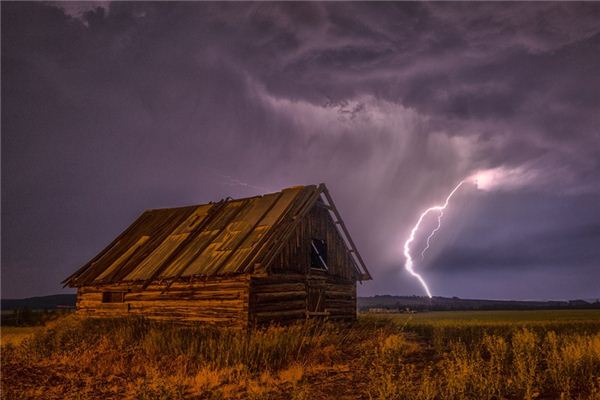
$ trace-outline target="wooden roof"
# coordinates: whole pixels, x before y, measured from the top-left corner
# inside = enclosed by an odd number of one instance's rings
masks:
[[[340,222],[343,236],[348,234],[324,184],[288,188],[279,192],[237,200],[225,199],[215,203],[187,207],[147,210],[97,256],[65,280],[64,284],[72,287],[130,282],[143,282],[147,284],[156,280],[174,281],[183,278],[226,275],[253,272],[253,265],[260,264],[267,268],[287,238],[292,232],[297,222],[315,203],[324,194],[329,200],[327,206],[334,212]],[[356,268],[363,280],[371,278],[348,235],[347,242],[356,258]]]

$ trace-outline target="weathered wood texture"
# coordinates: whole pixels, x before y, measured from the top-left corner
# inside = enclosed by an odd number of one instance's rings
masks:
[[[200,322],[214,325],[244,327],[248,326],[249,284],[249,277],[244,275],[228,279],[215,278],[189,283],[177,282],[173,284],[165,292],[166,284],[153,284],[144,289],[129,285],[115,285],[92,287],[88,286],[79,288],[77,294],[77,313],[82,316],[97,317],[119,317],[131,315],[138,315],[158,320],[174,320],[182,322]],[[124,303],[102,303],[102,294],[106,291],[124,291]]]
[[[141,281],[148,285],[155,280],[203,277],[208,276],[226,276],[246,272],[256,264],[265,264],[265,259],[272,259],[273,241],[285,242],[288,238],[284,234],[314,201],[321,194],[321,186],[310,185],[290,188],[274,193],[241,199],[224,199],[220,202],[188,207],[151,210],[146,211],[104,250],[63,282],[72,287],[113,284],[125,282],[135,283]]]
[[[177,239],[171,246],[168,238],[160,245],[148,255],[138,250],[149,242],[159,240],[143,235],[121,255],[110,258],[110,266],[99,277],[113,273],[113,265],[132,264],[126,271],[138,271],[134,281],[105,282],[92,280],[78,288],[77,311],[80,315],[95,317],[112,317],[139,315],[153,319],[203,323],[226,326],[244,327],[274,323],[281,323],[309,318],[319,318],[351,320],[356,318],[356,282],[360,275],[349,250],[326,206],[320,201],[310,200],[319,192],[307,191],[303,197],[297,199],[296,210],[283,224],[276,223],[276,217],[288,214],[283,208],[291,204],[296,188],[278,194],[224,204],[208,223],[210,229],[202,230],[198,228],[208,213],[205,207],[186,209],[175,219],[183,221],[172,236]],[[312,239],[323,239],[326,244],[327,270],[311,268],[311,243]],[[267,254],[254,264],[255,268],[244,269],[233,275],[219,276],[215,273],[234,259],[238,265],[246,265],[237,258],[254,259],[254,252]],[[177,272],[188,268],[181,268],[175,260],[189,253],[202,253],[206,251],[213,258],[191,257],[200,269],[191,274]],[[263,222],[281,227],[264,237]],[[103,292],[124,292],[123,296],[106,294],[105,299],[123,299],[123,302],[103,302]],[[168,252],[184,243],[184,248],[176,257]],[[200,277],[195,273],[201,270],[212,272],[208,276]],[[193,229],[199,230],[193,240],[189,239]],[[233,221],[234,216],[241,217],[245,224]],[[233,249],[239,252],[239,257],[232,253]],[[246,246],[246,241],[256,244]],[[92,262],[90,269],[96,268]]]
[[[307,306],[309,314],[312,312],[324,312],[328,319],[347,319],[352,320],[356,318],[356,283],[342,280],[330,277],[317,277],[313,276],[308,278],[307,283],[307,288],[310,292]]]
[[[281,274],[258,278],[252,278],[250,288],[250,296],[249,317],[251,325],[257,325],[286,322],[314,317],[325,317],[329,319],[339,319],[352,320],[356,318],[356,286],[354,282],[343,281],[338,278],[324,276],[320,277],[309,277],[299,274]]]
[[[357,271],[348,249],[337,229],[327,209],[316,204],[300,222],[288,241],[277,257],[271,268],[274,272],[291,271],[308,275],[324,275],[321,271],[311,268],[311,239],[324,239],[327,244],[327,260],[328,270],[326,274],[349,280],[355,281],[358,277]]]

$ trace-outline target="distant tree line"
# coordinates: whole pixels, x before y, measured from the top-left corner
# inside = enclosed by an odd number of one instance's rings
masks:
[[[66,309],[37,309],[35,310],[28,307],[20,307],[8,311],[4,310],[1,315],[1,326],[34,326],[43,325],[47,322],[66,314],[72,312],[72,309],[64,308]]]
[[[364,311],[371,309],[405,310],[424,311],[442,311],[513,310],[540,310],[563,309],[600,309],[600,300],[590,302],[583,300],[557,301],[521,301],[499,300],[485,300],[436,297],[431,299],[426,297],[412,296],[396,296],[382,295],[384,296],[364,297],[358,299],[359,310]]]

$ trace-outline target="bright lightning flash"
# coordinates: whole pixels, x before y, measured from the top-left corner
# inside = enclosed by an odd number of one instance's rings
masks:
[[[404,255],[406,259],[405,268],[411,275],[417,278],[427,293],[428,297],[432,298],[431,293],[425,281],[420,274],[416,273],[413,268],[414,264],[410,251],[410,245],[415,240],[415,236],[422,222],[427,215],[432,212],[439,212],[438,219],[438,225],[430,234],[427,239],[427,243],[425,248],[421,254],[423,257],[425,252],[429,247],[431,239],[440,228],[441,226],[441,219],[443,215],[443,210],[445,210],[448,205],[450,200],[455,193],[465,182],[464,180],[457,184],[457,185],[446,198],[444,204],[431,207],[422,212],[417,222],[412,229],[408,238],[404,244]]]
[[[441,220],[443,216],[444,215],[442,210],[440,210],[439,213],[437,220],[437,225],[435,229],[433,229],[429,235],[426,240],[426,245],[424,249],[422,250],[421,254],[421,258],[424,259],[425,252],[429,249],[430,245],[430,242],[433,237],[441,227]]]

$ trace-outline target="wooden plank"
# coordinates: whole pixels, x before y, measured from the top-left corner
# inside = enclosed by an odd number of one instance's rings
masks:
[[[114,261],[107,267],[105,268],[103,272],[98,275],[94,280],[103,280],[118,269],[127,263],[135,254],[150,238],[150,236],[142,235],[137,242],[127,248],[125,252],[123,253]]]
[[[226,206],[227,202],[226,200],[221,200],[221,201],[212,205],[207,211],[203,219],[177,247],[156,269],[152,275],[147,279],[143,286],[145,288],[150,285],[152,281],[156,279],[181,253],[188,245],[196,239],[221,211]],[[175,280],[182,275],[178,274],[175,274]]]
[[[252,286],[252,292],[256,294],[263,293],[284,292],[288,292],[305,291],[305,283],[291,283],[289,284],[281,284],[269,286]]]
[[[181,265],[179,271],[175,274],[168,274],[170,275],[174,275],[174,280],[175,282],[178,278],[187,274],[189,269],[194,266],[210,246],[215,245],[219,243],[218,239],[222,236],[225,230],[230,223],[235,220],[236,216],[251,203],[249,200],[243,200],[238,203],[232,202],[237,205],[230,213],[229,215],[224,215],[227,207],[227,205],[223,205],[223,212],[217,213],[215,217],[206,227],[208,230],[212,225],[214,234],[211,235],[211,239],[195,249],[189,256],[186,256],[187,259],[179,259],[178,261]],[[194,275],[199,272],[198,268],[190,270],[189,275]],[[201,264],[205,265],[208,260],[203,260]],[[222,222],[218,217],[222,217]],[[170,285],[165,289],[168,290]]]
[[[305,309],[306,305],[305,300],[301,300],[293,301],[273,302],[267,303],[262,302],[260,303],[255,303],[252,308],[252,313],[256,314],[265,311],[280,311],[282,312],[290,310]]]
[[[295,291],[273,292],[259,293],[255,293],[255,298],[257,302],[283,301],[301,298],[303,299],[306,298],[306,291]]]
[[[145,211],[119,235],[95,257],[67,278],[61,283],[71,286],[76,283],[85,274],[89,274],[94,268],[94,264],[96,263],[102,258],[112,249],[116,247],[119,242],[133,231],[140,225],[142,224],[145,219],[149,218],[149,212]]]
[[[220,278],[208,281],[189,283],[183,283],[179,282],[174,285],[174,291],[161,295],[165,285],[152,284],[147,290],[125,293],[125,303],[102,303],[102,293],[108,289],[123,289],[125,285],[109,285],[98,287],[86,287],[78,289],[77,314],[85,316],[92,315],[96,317],[119,317],[127,315],[140,315],[153,319],[169,320],[177,322],[192,320],[203,321],[207,323],[243,326],[248,324],[249,277],[238,277],[227,279]]]
[[[240,236],[242,236],[238,243],[234,248],[230,250],[229,254],[216,265],[211,273],[212,274],[216,275],[226,266],[228,262],[238,249],[238,248],[242,246],[260,223],[260,222],[264,220],[268,213],[272,210],[276,203],[280,200],[283,195],[283,191],[281,191],[271,203],[268,203],[264,210],[252,225],[247,231]],[[257,206],[264,206],[265,197]]]
[[[236,300],[173,300],[151,301],[142,301],[128,302],[133,307],[162,307],[166,308],[171,307],[184,307],[201,309],[220,308],[241,308],[243,305],[243,299],[238,299]]]
[[[366,280],[372,279],[367,267],[354,242],[351,237],[345,224],[328,190],[324,184],[322,184],[322,191],[330,205],[335,216],[350,246],[353,253],[357,258],[363,271],[362,271],[365,276]]]
[[[147,256],[163,242],[165,238],[169,236],[197,207],[186,207],[170,209],[154,210],[152,211],[156,216],[153,222],[143,226],[142,234],[150,236],[150,240],[141,247],[123,266],[112,273],[103,280],[93,280],[96,282],[119,282],[137,268],[142,261]]]
[[[195,301],[218,300],[222,301],[233,300],[240,300],[244,298],[244,293],[240,291],[228,293],[215,292],[214,294],[192,293],[191,294],[185,293],[169,293],[168,296],[162,295],[141,293],[133,294],[127,294],[124,300],[128,302],[143,301],[154,301],[159,302],[167,300],[184,301],[195,302]]]
[[[240,271],[245,272],[249,272],[260,259],[261,255],[268,249],[267,244],[272,241],[272,238],[275,237],[280,228],[282,222],[294,207],[295,201],[302,191],[297,189],[284,189],[282,192],[282,196],[273,207],[270,213],[263,217],[264,222],[263,223],[272,227],[262,236],[258,242],[253,245],[253,248],[240,263]]]
[[[232,277],[210,277],[205,279],[188,282],[176,282],[171,285],[171,290],[193,289],[207,288],[205,289],[213,288],[217,289],[223,287],[226,285],[238,285],[247,284],[250,278],[249,276],[241,275],[237,275]],[[140,284],[132,284],[126,283],[89,286],[83,286],[78,288],[78,293],[84,294],[89,293],[100,293],[103,291],[118,291],[125,290],[130,292],[149,291],[163,291],[167,283],[158,283],[154,282],[146,288],[142,289]]]
[[[306,312],[305,308],[300,308],[296,310],[274,311],[263,311],[254,313],[253,316],[256,318],[267,318],[275,321],[280,318],[291,318],[304,317]]]
[[[307,311],[306,314],[308,316],[329,316],[330,314],[329,312],[325,311],[321,312]]]
[[[269,270],[275,258],[284,247],[289,237],[293,234],[295,229],[299,225],[303,218],[320,196],[321,191],[320,187],[308,194],[306,198],[290,221],[279,234],[280,242],[274,244],[273,248],[262,262],[267,271]]]

